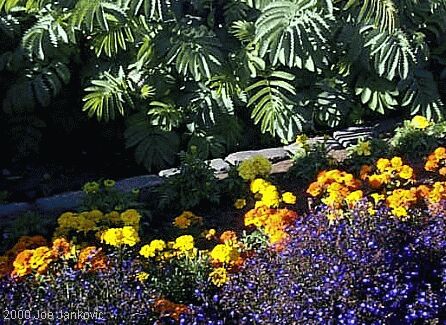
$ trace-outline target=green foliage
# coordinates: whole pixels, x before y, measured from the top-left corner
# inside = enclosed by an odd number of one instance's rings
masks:
[[[360,140],[356,145],[351,147],[348,153],[348,158],[342,162],[347,168],[353,172],[358,175],[362,166],[365,165],[372,165],[380,158],[391,157],[393,152],[393,148],[391,147],[389,142],[382,139],[377,139],[376,138],[369,140]]]
[[[22,115],[32,116],[49,125],[53,111],[63,117],[67,111],[84,112],[85,116],[119,125],[126,119],[125,139],[127,147],[135,150],[136,160],[150,170],[174,163],[176,151],[195,145],[203,158],[221,155],[249,143],[244,138],[273,140],[293,141],[298,133],[317,128],[338,127],[394,114],[404,116],[422,114],[433,120],[444,119],[446,62],[444,58],[446,34],[446,5],[444,1],[385,0],[347,1],[319,0],[188,0],[176,1],[148,0],[60,0],[0,0],[0,97],[3,109],[0,116],[5,125],[15,125],[21,118],[23,131],[32,127],[34,136],[39,130]],[[0,131],[9,148],[14,148],[14,140],[7,137],[9,130]],[[61,97],[73,107],[57,107]],[[35,146],[27,146],[34,153],[39,141],[35,141]],[[75,122],[79,126],[86,122],[79,118]],[[34,138],[22,131],[23,137]],[[26,149],[19,154],[26,157]]]
[[[89,117],[96,116],[99,121],[103,120],[105,121],[114,120],[117,114],[124,116],[126,113],[127,108],[134,108],[134,103],[129,93],[131,90],[131,84],[125,77],[123,69],[121,67],[117,76],[114,76],[108,72],[104,72],[102,79],[91,81],[92,86],[86,88],[85,91],[89,93],[83,97],[83,101],[85,102],[83,111],[87,111]]]
[[[405,121],[404,124],[396,129],[395,133],[390,142],[395,153],[407,159],[420,159],[425,157],[440,145],[446,133],[446,123],[442,122],[437,124],[430,124],[426,129],[420,129],[412,126],[410,121]]]
[[[149,123],[149,119],[147,115],[139,113],[131,116],[127,121],[128,127],[124,133],[127,148],[135,147],[135,158],[138,163],[143,165],[150,170],[154,166],[161,168],[167,165],[171,165],[174,161],[179,147],[179,138],[174,132],[170,132],[154,127]]]
[[[80,209],[84,211],[98,210],[104,213],[108,213],[113,211],[117,211],[119,212],[134,208],[138,208],[142,205],[138,202],[139,190],[135,189],[127,193],[117,189],[115,186],[115,181],[110,179],[100,180],[86,183],[83,187],[84,197]]]
[[[181,164],[179,168],[179,173],[173,175],[167,178],[163,184],[157,189],[160,196],[160,208],[167,208],[180,211],[189,210],[199,205],[214,204],[219,203],[220,197],[220,188],[212,168],[197,155],[196,148],[192,147],[190,153],[181,153]]]
[[[30,236],[41,235],[45,237],[50,237],[56,225],[56,218],[52,218],[48,216],[44,216],[36,212],[27,212],[14,218],[4,224],[0,224],[2,229],[0,233],[0,255],[15,244],[21,236]]]
[[[316,0],[310,0],[308,1],[275,1],[263,8],[262,13],[256,22],[256,41],[260,47],[259,53],[262,58],[267,54],[272,65],[275,66],[279,63],[285,66],[304,68],[314,72],[317,67],[322,66],[327,59],[326,55],[328,51],[328,39],[330,31],[330,16],[321,14]]]
[[[281,138],[290,141],[294,138],[298,131],[302,130],[302,116],[296,110],[295,104],[286,94],[295,95],[296,93],[294,87],[289,82],[295,79],[293,75],[282,71],[276,71],[246,88],[246,91],[253,93],[247,105],[249,107],[254,106],[251,115],[255,124],[260,124],[263,133],[268,132],[274,135],[278,134]]]
[[[317,143],[312,145],[308,145],[305,140],[301,143],[296,143],[298,149],[293,158],[293,165],[288,171],[286,177],[296,182],[308,183],[315,178],[320,171],[330,168],[333,164],[329,157],[325,143]]]

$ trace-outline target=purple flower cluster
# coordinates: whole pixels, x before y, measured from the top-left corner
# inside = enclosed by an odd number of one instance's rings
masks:
[[[292,239],[281,253],[267,250],[260,251],[246,262],[244,269],[235,275],[217,296],[202,298],[203,304],[194,308],[194,315],[184,318],[184,324],[333,324],[406,324],[423,323],[442,324],[446,319],[446,280],[446,230],[444,215],[423,217],[417,222],[402,221],[391,218],[384,208],[371,217],[365,208],[358,208],[347,218],[334,225],[329,225],[322,209],[299,219],[290,231]]]
[[[30,277],[17,280],[5,279],[0,281],[0,310],[15,311],[22,310],[22,320],[13,312],[14,319],[10,319],[10,324],[24,323],[30,324],[152,324],[157,320],[157,315],[153,310],[154,302],[159,296],[150,284],[142,283],[135,279],[135,275],[139,270],[137,265],[130,261],[118,262],[117,258],[110,257],[111,266],[106,270],[91,273],[75,270],[61,263],[54,267],[57,272],[54,277],[42,279]]]

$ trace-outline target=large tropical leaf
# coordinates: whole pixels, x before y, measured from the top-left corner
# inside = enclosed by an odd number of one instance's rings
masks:
[[[61,15],[53,15],[52,11],[38,18],[40,19],[29,29],[25,33],[22,40],[22,45],[28,52],[30,56],[41,60],[45,59],[48,48],[59,48],[63,44],[75,43],[75,35],[73,27],[65,20],[67,16]]]
[[[98,57],[104,52],[106,56],[111,57],[117,54],[121,50],[127,50],[128,46],[134,42],[135,40],[132,30],[129,25],[116,25],[118,26],[111,27],[108,31],[104,31],[94,36],[93,45],[95,52]]]
[[[444,104],[441,100],[439,95],[437,82],[435,81],[432,73],[424,69],[417,69],[413,77],[401,84],[401,87],[406,89],[402,103],[402,106],[410,108],[410,111],[412,115],[420,114],[425,116],[430,119],[438,120],[444,118]]]
[[[291,141],[297,132],[303,128],[302,122],[303,122],[302,116],[298,115],[294,109],[295,103],[288,97],[291,95],[297,95],[294,86],[289,82],[294,80],[294,76],[288,73],[281,71],[275,71],[268,76],[250,85],[246,90],[251,95],[248,102],[248,107],[253,107],[251,116],[255,124],[260,124],[262,132],[268,132],[274,136],[279,135],[284,141]]]
[[[26,71],[26,73],[14,83],[10,87],[3,102],[3,107],[5,111],[11,114],[15,112],[31,111],[37,104],[44,107],[49,105],[52,99],[58,95],[62,89],[63,85],[68,83],[70,79],[70,72],[66,65],[60,62],[54,62],[47,66],[37,67],[33,70]]]
[[[352,8],[359,7],[358,18],[359,21],[368,24],[374,24],[376,27],[391,33],[395,30],[398,18],[397,13],[397,9],[393,0],[349,0],[343,9],[347,10],[351,10]]]
[[[397,75],[402,79],[406,79],[416,63],[416,58],[411,45],[405,33],[401,30],[397,30],[390,34],[388,32],[377,29],[372,26],[366,26],[360,31],[363,33],[366,40],[365,46],[369,48],[371,57],[373,59],[375,69],[379,76],[381,76],[391,80]]]
[[[121,66],[117,77],[108,72],[105,71],[101,79],[96,79],[91,81],[92,86],[87,87],[85,90],[87,93],[83,99],[84,102],[83,111],[87,111],[89,117],[96,116],[99,121],[103,120],[107,122],[107,121],[115,119],[117,114],[124,116],[128,110],[134,107],[134,103],[130,95],[131,85],[127,79]]]
[[[147,115],[143,112],[139,112],[129,117],[127,121],[127,128],[124,134],[127,148],[135,148],[135,158],[138,163],[144,165],[149,171],[156,167],[156,168],[160,168],[172,165],[174,161],[179,148],[179,136],[174,132],[164,131],[151,125]]]
[[[175,128],[178,127],[182,120],[182,113],[180,109],[176,107],[173,103],[169,103],[158,101],[152,101],[150,104],[150,108],[148,112],[149,120],[151,125],[158,127],[163,130],[167,131],[171,131]]]
[[[130,10],[132,16],[137,16],[142,14],[151,20],[163,21],[167,18],[169,10],[171,6],[171,1],[167,0],[129,0],[129,4]]]
[[[366,105],[371,111],[377,112],[381,114],[385,114],[387,110],[393,110],[398,107],[398,103],[397,98],[399,94],[398,90],[394,84],[385,79],[365,78],[360,78],[357,82],[355,90],[356,95],[360,96],[361,102]]]
[[[168,54],[168,63],[175,62],[175,66],[179,73],[185,76],[190,74],[196,81],[198,81],[211,78],[213,74],[217,73],[222,65],[223,61],[223,56],[221,52],[221,45],[217,37],[203,26],[199,28],[188,28],[178,31],[178,36]]]
[[[111,25],[118,23],[123,23],[126,21],[127,17],[125,9],[115,2],[114,3],[106,0],[79,0],[77,3],[73,13],[73,24],[79,27],[86,26],[90,32],[95,31],[97,27],[103,30],[108,31]]]
[[[342,123],[346,123],[349,115],[354,109],[354,101],[350,90],[347,84],[344,80],[336,78],[327,78],[317,83],[318,93],[315,103],[315,118],[320,124],[329,126],[330,127],[337,127]]]
[[[300,0],[298,1],[275,1],[265,7],[256,23],[256,41],[260,44],[260,49],[259,53],[261,57],[268,55],[270,62],[274,65],[280,63],[289,67],[294,67],[305,68],[311,71],[315,71],[317,67],[323,66],[327,61],[327,55],[329,52],[330,22],[331,16],[320,11],[316,0]]]

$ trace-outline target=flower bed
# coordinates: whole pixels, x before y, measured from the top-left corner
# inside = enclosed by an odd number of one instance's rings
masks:
[[[409,156],[373,157],[378,151],[374,143],[360,142],[345,165],[318,171],[316,177],[296,195],[276,184],[278,180],[270,177],[271,164],[263,157],[252,157],[230,172],[230,177],[224,184],[235,197],[228,205],[234,206],[220,216],[231,214],[243,220],[243,226],[235,226],[231,220],[219,220],[225,227],[211,228],[207,217],[187,210],[175,216],[162,231],[149,230],[144,223],[148,216],[146,211],[133,201],[132,194],[123,197],[113,189],[114,184],[111,180],[86,184],[84,190],[88,195],[81,212],[66,212],[59,216],[51,243],[41,236],[23,237],[0,258],[0,308],[9,312],[10,323],[16,323],[18,310],[35,317],[30,323],[46,323],[42,315],[72,322],[77,310],[91,313],[75,322],[87,324],[155,323],[210,324],[282,324],[301,323],[380,324],[426,323],[439,324],[446,319],[446,178],[446,149],[442,147],[432,148],[421,163],[409,163]],[[206,191],[212,190],[214,205],[229,198],[218,186],[206,183]],[[418,118],[404,126],[417,132],[434,126]],[[200,204],[208,197],[195,195],[192,187],[182,197],[191,197]],[[303,156],[308,157],[312,152],[301,138]],[[171,182],[187,188],[180,175]],[[203,177],[209,182],[213,181],[204,168]],[[187,161],[191,169],[196,167],[190,157]],[[170,188],[162,188],[161,193],[172,193]]]

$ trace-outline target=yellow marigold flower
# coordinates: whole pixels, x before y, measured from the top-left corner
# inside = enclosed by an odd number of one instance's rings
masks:
[[[374,174],[369,176],[368,181],[371,187],[376,189],[380,187],[387,182],[387,178],[386,175],[380,174],[381,175]]]
[[[155,239],[150,242],[150,244],[142,246],[139,253],[143,256],[147,258],[151,257],[155,257],[156,253],[159,252],[163,251],[167,246],[165,242],[163,240]]]
[[[407,209],[403,207],[400,206],[392,209],[392,214],[397,217],[399,218],[403,218],[407,216],[408,214]]]
[[[100,187],[99,183],[95,182],[87,182],[83,187],[83,191],[87,194],[93,194],[99,192],[100,188]]]
[[[256,193],[263,192],[266,187],[270,185],[270,183],[261,178],[257,178],[252,181],[250,185],[250,189],[252,193]]]
[[[219,287],[225,284],[228,280],[228,276],[227,272],[225,268],[220,267],[213,270],[209,275],[209,277],[212,283],[218,287]]]
[[[280,196],[276,186],[272,185],[268,185],[262,193],[262,197],[261,201],[265,206],[272,207],[277,207],[279,204],[280,200]]]
[[[377,193],[372,193],[370,196],[373,198],[375,205],[381,201],[383,201],[385,198],[385,196],[381,194]]]
[[[145,272],[141,271],[143,272],[139,272],[136,276],[136,277],[140,282],[144,282],[149,278],[149,274]]]
[[[120,215],[119,212],[115,211],[111,211],[111,212],[105,215],[104,217],[105,219],[110,221],[110,223],[115,224],[120,224],[122,220]]]
[[[189,235],[184,235],[177,238],[176,239],[174,244],[172,248],[180,251],[183,252],[189,251],[193,249],[194,247],[194,240],[193,236]]]
[[[312,196],[315,197],[319,196],[322,192],[322,188],[320,184],[318,182],[314,182],[310,184],[306,192]]]
[[[403,162],[401,158],[401,157],[396,156],[392,158],[390,162],[392,167],[392,168],[397,169],[397,170],[403,166]]]
[[[389,166],[390,168],[391,163],[390,163],[389,159],[384,158],[380,158],[376,163],[377,168],[380,172],[384,172]]]
[[[201,223],[202,222],[202,218],[197,216],[193,213],[189,211],[184,211],[182,214],[174,219],[173,224],[176,227],[180,229],[186,229],[192,225],[193,224]]]
[[[407,180],[407,179],[411,179],[413,175],[413,170],[410,166],[406,165],[403,165],[399,174],[400,177]]]
[[[355,148],[356,153],[360,156],[370,156],[371,154],[371,150],[370,141],[367,141],[359,140]]]
[[[263,177],[267,176],[271,172],[272,166],[271,162],[267,159],[261,155],[257,155],[250,158],[244,161],[239,165],[237,169],[239,173],[239,176],[246,180],[253,180],[257,177]]]
[[[132,246],[136,245],[140,240],[139,236],[137,232],[134,227],[128,226],[124,226],[122,229],[122,234],[123,240],[122,238],[122,243],[127,245]]]
[[[141,217],[141,216],[137,210],[133,209],[128,209],[120,214],[120,217],[121,219],[124,223],[124,225],[129,226],[134,226],[139,224]]]
[[[101,237],[101,241],[102,241],[112,246],[116,246],[117,247],[122,245],[126,245],[133,246],[140,241],[137,231],[133,227],[129,226],[126,226],[122,228],[111,228],[102,233]]]
[[[30,261],[34,253],[34,250],[30,250],[28,249],[19,253],[16,257],[13,263],[14,271],[14,273],[18,275],[19,276],[23,276],[32,272],[31,268]]]
[[[104,216],[104,214],[99,210],[95,209],[88,212],[88,218],[96,223],[99,223],[102,219]]]
[[[357,190],[353,192],[349,193],[345,199],[349,206],[353,206],[363,197],[363,193],[361,190]]]
[[[151,241],[150,246],[154,248],[155,250],[160,251],[164,250],[167,247],[165,241],[157,239]]]
[[[366,180],[369,174],[372,170],[372,167],[368,165],[362,165],[359,174],[359,176],[361,180]]]
[[[154,248],[147,244],[143,246],[142,246],[139,252],[140,255],[146,258],[155,257],[156,253],[154,249]]]
[[[209,229],[209,230],[204,232],[203,236],[208,240],[210,240],[215,237],[216,233],[216,230],[214,229]]]
[[[116,182],[114,180],[110,179],[107,179],[103,181],[103,183],[106,188],[110,188],[115,186]]]
[[[215,261],[222,263],[229,263],[238,259],[240,255],[239,254],[238,250],[234,247],[228,244],[217,244],[210,253],[211,258]]]
[[[289,192],[286,192],[282,194],[282,201],[287,204],[295,204],[296,202],[296,197],[293,193]]]
[[[242,209],[246,204],[246,200],[242,198],[235,200],[234,207],[237,209]]]
[[[430,123],[429,122],[424,116],[423,116],[418,115],[413,117],[410,123],[411,126],[418,129],[424,129],[428,127]]]

